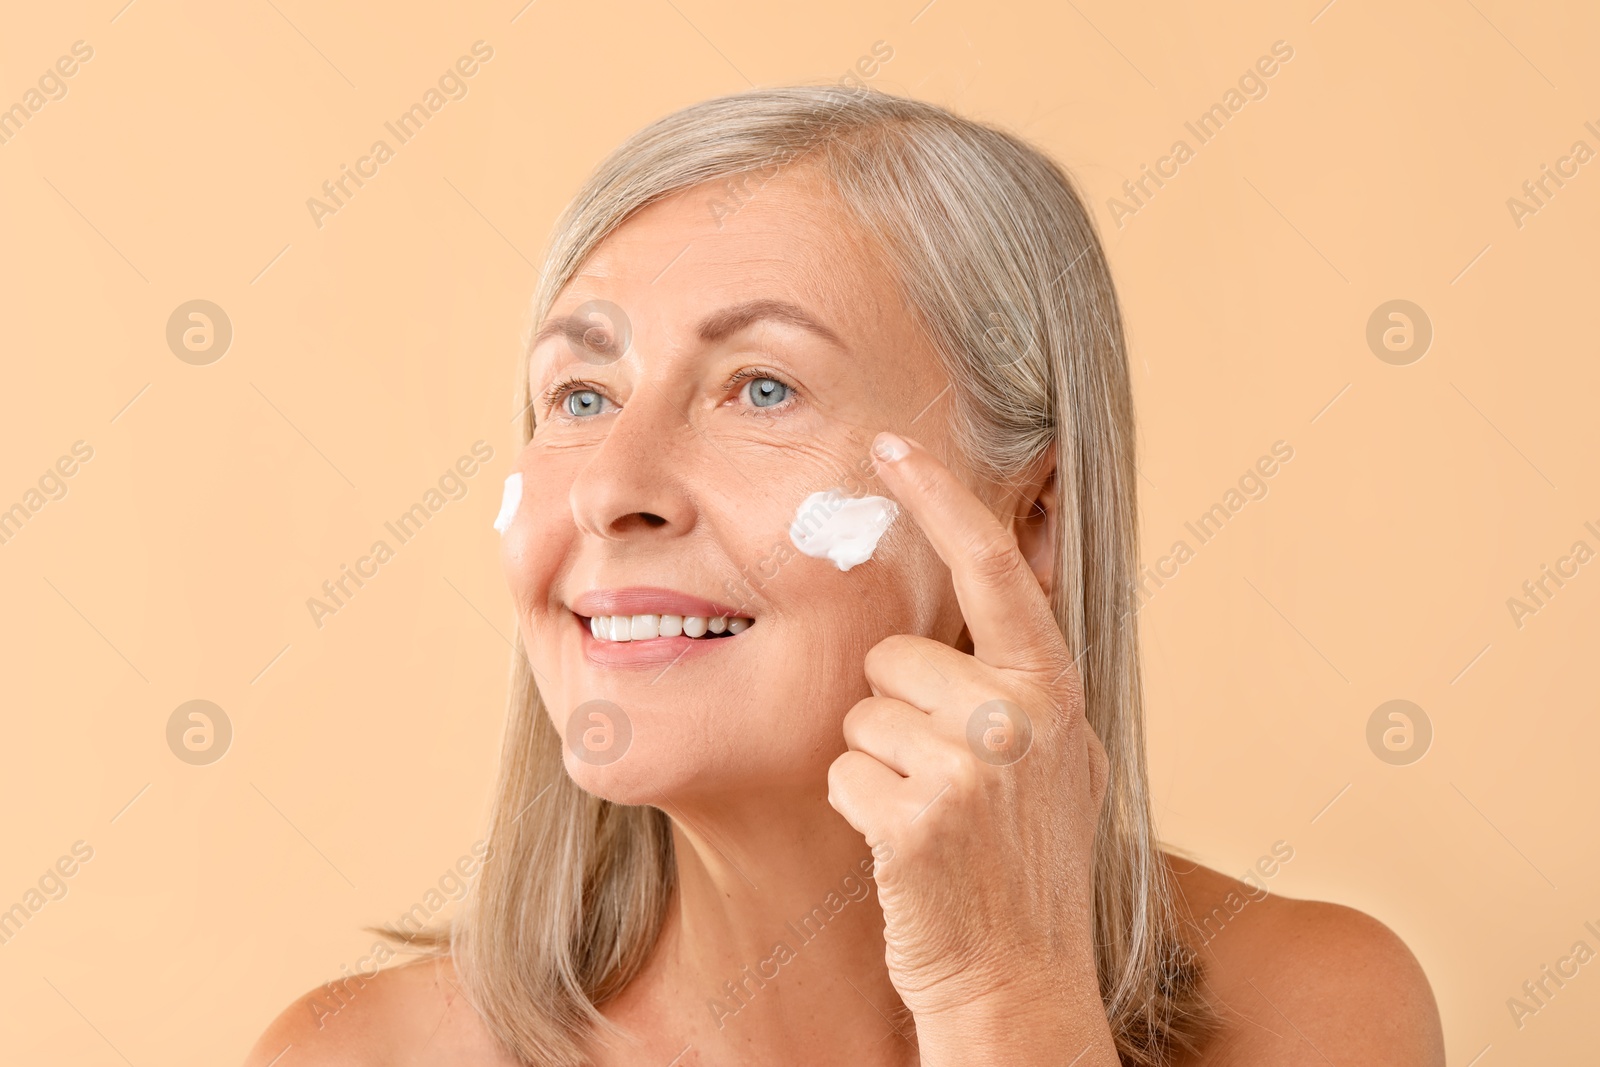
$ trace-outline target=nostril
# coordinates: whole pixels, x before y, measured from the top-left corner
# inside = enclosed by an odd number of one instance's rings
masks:
[[[606,529],[608,537],[625,537],[633,535],[640,535],[647,531],[660,529],[669,525],[670,521],[667,517],[651,512],[639,511],[633,511],[618,515]]]

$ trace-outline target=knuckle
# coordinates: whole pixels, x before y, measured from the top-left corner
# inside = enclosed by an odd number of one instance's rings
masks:
[[[948,799],[952,799],[959,805],[969,802],[983,791],[984,782],[975,756],[969,752],[958,752],[951,750],[949,758],[949,766],[945,777],[949,784]]]
[[[1105,747],[1096,733],[1092,729],[1084,728],[1086,752],[1092,774],[1103,778],[1109,770],[1109,757]]]
[[[861,699],[846,712],[842,725],[847,741],[853,743],[857,741],[861,732],[883,716],[884,710],[885,698],[871,696]]]
[[[1069,718],[1083,715],[1086,708],[1085,692],[1082,678],[1068,649],[1063,644],[1047,668],[1055,673],[1052,687],[1056,701],[1064,714]]]
[[[835,758],[828,768],[827,774],[828,799],[830,804],[836,805],[843,788],[843,775],[842,768],[843,755]]]
[[[944,494],[941,490],[940,483],[933,470],[923,460],[901,464],[901,477],[915,492],[937,504],[943,504]],[[917,453],[913,451],[912,456],[917,458]]]
[[[915,867],[921,865],[936,852],[931,834],[925,831],[920,821],[916,826],[911,828],[912,832],[902,834],[895,843],[894,858],[901,863]],[[906,815],[907,820],[915,813],[914,809]]]
[[[1109,787],[1111,764],[1105,747],[1097,735],[1091,729],[1090,734],[1090,756],[1092,763],[1092,776],[1097,785],[1097,800],[1102,799]]]
[[[912,654],[913,647],[918,639],[912,635],[897,632],[888,636],[879,641],[868,653],[869,659],[873,657],[892,662]]]
[[[835,757],[828,769],[827,778],[830,802],[836,798],[847,798],[851,793],[852,783],[857,780],[857,773],[861,766],[862,754],[852,749],[846,751]]]
[[[969,561],[969,570],[975,580],[984,585],[992,587],[1002,585],[1014,577],[1019,558],[1017,543],[1010,533],[995,524],[994,529],[987,529],[973,536],[969,541],[966,554]]]
[[[928,754],[929,768],[939,779],[950,783],[951,793],[959,795],[971,784],[968,777],[972,769],[973,755],[964,745],[946,742],[935,745]]]
[[[919,638],[906,634],[893,634],[884,638],[869,649],[864,659],[864,670],[868,677],[875,680],[887,677],[901,669],[917,655],[916,644]]]

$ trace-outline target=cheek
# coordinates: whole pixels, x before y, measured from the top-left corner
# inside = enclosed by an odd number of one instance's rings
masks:
[[[954,644],[962,625],[946,569],[924,540],[912,530],[892,544],[887,537],[870,561],[843,572],[830,562],[792,553],[770,589],[773,599],[795,624],[771,631],[771,646],[762,648],[767,665],[759,692],[748,697],[752,706],[707,712],[737,730],[740,724],[759,723],[757,730],[741,735],[748,748],[736,761],[758,769],[768,780],[821,781],[830,762],[843,750],[842,720],[856,702],[872,695],[864,670],[864,658],[875,644],[895,634],[915,634]]]
[[[557,570],[572,541],[573,531],[566,485],[548,471],[522,464],[523,488],[522,500],[514,518],[501,536],[501,563],[519,618],[545,600],[553,585]]]
[[[791,536],[791,524],[801,522],[802,543],[816,540],[803,532],[827,529],[815,515],[805,515],[804,503],[816,493],[839,487],[850,497],[885,494],[883,485],[855,475],[836,460],[831,466],[805,458],[795,469],[764,478],[762,493],[739,493],[736,499],[720,500],[715,513],[723,518],[717,536],[739,573],[726,591],[737,596],[731,603],[746,603],[803,622],[800,638],[807,647],[805,659],[813,664],[824,646],[828,663],[860,656],[878,640],[893,633],[908,633],[953,642],[962,626],[947,569],[904,508],[900,510],[867,559],[842,571],[833,559],[805,554]]]
[[[544,558],[539,550],[535,533],[527,523],[516,522],[502,535],[500,555],[502,568],[509,589],[520,616],[531,601],[531,592],[538,580],[537,570]]]
[[[960,631],[960,614],[947,568],[915,525],[915,521],[903,510],[883,537],[869,562],[838,575],[842,583],[863,606],[865,614],[878,623],[879,638],[902,633],[951,642]]]
[[[842,572],[829,560],[808,557],[793,550],[770,590],[779,605],[804,622],[785,634],[786,641],[796,641],[798,655],[783,657],[791,674],[803,676],[809,686],[829,689],[841,717],[854,698],[868,695],[862,663],[870,648],[895,633],[922,636],[953,644],[963,625],[947,569],[916,529],[898,525],[911,520],[902,513],[869,561]]]

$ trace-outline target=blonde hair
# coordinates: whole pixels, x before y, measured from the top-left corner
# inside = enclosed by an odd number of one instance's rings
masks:
[[[1202,1045],[1216,1022],[1201,993],[1199,961],[1182,944],[1174,892],[1154,834],[1148,797],[1134,595],[1137,567],[1134,428],[1126,352],[1117,298],[1096,229],[1067,173],[1018,137],[925,103],[859,87],[794,86],[750,90],[688,106],[641,129],[598,166],[558,222],[534,303],[534,323],[542,322],[562,289],[602,240],[638,209],[669,195],[711,182],[706,209],[721,222],[788,166],[817,166],[884,253],[909,306],[954,381],[952,430],[974,467],[998,480],[1016,480],[1053,449],[1060,511],[1052,607],[1081,674],[1087,714],[1109,757],[1109,783],[1093,852],[1093,935],[1099,987],[1123,1063],[1155,1066]],[[491,856],[450,929],[411,939],[425,950],[452,954],[471,998],[500,1042],[526,1063],[579,1065],[590,1034],[617,1031],[598,1009],[638,974],[655,944],[674,882],[670,819],[654,807],[617,805],[579,790],[563,769],[561,741],[540,700],[526,656],[519,649],[489,834]],[[524,443],[534,428],[529,410],[519,423]],[[528,402],[524,366],[518,404]]]

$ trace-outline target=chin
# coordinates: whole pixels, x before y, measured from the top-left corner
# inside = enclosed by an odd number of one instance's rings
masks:
[[[770,779],[746,769],[709,764],[695,754],[683,750],[679,741],[667,752],[641,742],[613,764],[597,765],[575,756],[570,745],[566,746],[563,756],[566,773],[585,792],[620,805],[650,805],[665,808],[692,796],[725,795],[744,789],[758,791],[770,785]]]
[[[596,767],[575,759],[569,750],[564,756],[565,769],[576,785],[588,794],[619,805],[634,806],[651,805],[660,807],[673,791],[671,778],[663,778],[655,768],[641,765],[642,761],[635,761],[634,766],[620,766]]]
[[[563,761],[567,774],[584,791],[617,804],[667,807],[678,802],[704,799],[788,795],[825,789],[827,766],[845,748],[839,722],[856,697],[843,698],[835,715],[820,711],[835,704],[824,698],[796,703],[763,701],[761,692],[746,682],[732,681],[722,685],[687,684],[687,672],[673,688],[663,679],[647,710],[640,709],[641,694],[633,689],[627,698],[629,711],[623,712],[618,702],[595,698],[578,704],[568,714],[551,705],[547,710],[563,741]],[[712,691],[730,697],[709,708],[701,695]],[[781,686],[795,679],[773,679],[777,692],[794,692]]]

